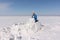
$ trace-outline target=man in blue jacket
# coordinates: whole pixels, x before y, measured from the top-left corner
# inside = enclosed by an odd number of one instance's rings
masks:
[[[34,18],[35,22],[38,22],[37,17],[37,16],[33,10],[33,13],[32,18]]]

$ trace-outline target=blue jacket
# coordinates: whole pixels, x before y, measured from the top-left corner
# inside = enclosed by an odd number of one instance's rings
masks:
[[[31,16],[34,17],[35,20],[37,20],[37,15],[35,13]]]

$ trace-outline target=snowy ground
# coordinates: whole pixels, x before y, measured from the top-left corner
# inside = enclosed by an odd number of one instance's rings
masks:
[[[39,22],[38,23],[34,23],[33,19],[29,16],[0,16],[0,40],[60,40],[60,16],[41,16],[37,19],[39,19]],[[41,26],[42,23],[44,26]],[[42,28],[41,30],[39,29]]]

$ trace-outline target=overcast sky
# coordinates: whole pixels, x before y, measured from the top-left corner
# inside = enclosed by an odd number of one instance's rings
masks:
[[[60,15],[60,0],[0,0],[0,16],[14,16],[12,15],[16,16],[20,15],[18,16],[23,15],[32,15],[32,11],[34,10],[35,11],[37,15]]]

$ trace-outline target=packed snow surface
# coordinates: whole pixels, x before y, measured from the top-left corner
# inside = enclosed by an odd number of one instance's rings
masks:
[[[58,16],[39,16],[38,18],[39,22],[35,23],[33,18],[30,17],[32,16],[0,16],[0,40],[60,40],[60,17]]]

